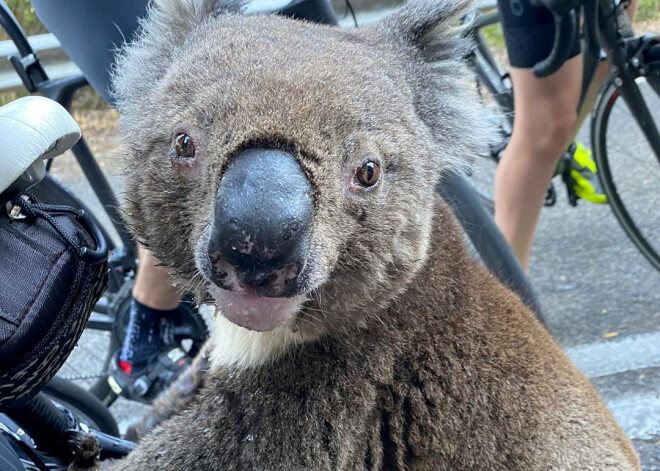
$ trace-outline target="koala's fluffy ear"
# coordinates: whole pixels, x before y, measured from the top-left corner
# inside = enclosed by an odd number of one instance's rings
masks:
[[[186,32],[190,31],[210,17],[225,13],[240,12],[245,2],[244,0],[151,0],[147,22],[149,29],[162,38],[166,34],[169,44],[173,45],[185,38]]]
[[[472,0],[408,0],[401,8],[377,25],[380,35],[386,36],[390,39],[411,46],[419,51],[424,58],[430,61],[436,61],[456,56],[456,48],[463,44],[459,41],[453,41],[452,37],[459,31],[453,27],[452,22],[469,11],[472,5]]]
[[[417,114],[425,124],[437,144],[441,166],[464,165],[469,158],[487,150],[488,143],[493,142],[492,126],[489,122],[489,115],[478,99],[471,81],[464,80],[465,66],[462,60],[469,48],[469,44],[460,34],[460,25],[457,20],[471,9],[471,0],[409,0],[402,7],[374,27],[379,46],[397,49],[402,54],[407,81],[413,92]]]
[[[140,100],[149,95],[149,91],[159,82],[183,43],[189,37],[189,33],[202,25],[210,19],[224,13],[238,13],[243,7],[246,0],[152,0],[149,4],[147,15],[140,23],[139,30],[134,40],[124,45],[118,53],[116,62],[113,70],[112,91],[118,109],[125,118],[125,123],[130,124],[132,111],[139,109],[136,105]]]

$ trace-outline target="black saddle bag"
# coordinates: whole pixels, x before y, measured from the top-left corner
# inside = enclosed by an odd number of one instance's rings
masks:
[[[59,370],[79,340],[93,307],[104,291],[107,283],[107,244],[94,220],[83,211],[69,207],[40,204],[29,194],[24,194],[7,202],[0,200],[0,311],[0,409],[14,401],[31,397]]]

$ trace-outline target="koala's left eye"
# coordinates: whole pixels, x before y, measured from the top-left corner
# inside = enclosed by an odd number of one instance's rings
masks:
[[[379,180],[381,171],[380,166],[376,163],[370,161],[363,165],[358,171],[356,175],[358,182],[362,185],[366,187],[370,187],[375,185]]]
[[[175,141],[175,153],[177,157],[184,159],[190,159],[194,158],[195,154],[195,147],[191,138],[186,134],[181,133],[176,136]]]

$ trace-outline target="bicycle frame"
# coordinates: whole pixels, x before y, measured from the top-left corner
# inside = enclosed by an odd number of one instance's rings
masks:
[[[660,163],[660,135],[646,104],[635,81],[636,75],[644,75],[644,63],[640,59],[639,48],[643,46],[644,38],[635,37],[629,38],[623,38],[617,28],[616,21],[610,21],[612,17],[616,18],[616,7],[612,0],[584,0],[586,37],[590,57],[596,57],[601,47],[605,52],[609,62],[610,74],[619,93],[624,100],[653,150]],[[597,64],[590,60],[589,64],[585,63],[585,77],[593,77]],[[655,83],[654,87],[657,91],[660,81],[660,77],[650,77]],[[584,95],[589,84],[583,84],[583,95],[580,103],[582,108]],[[594,3],[598,2],[598,15],[594,14]]]
[[[500,22],[499,12],[495,10],[477,14],[472,14],[463,20],[469,25],[464,33],[464,36],[474,42],[475,46],[466,58],[473,70],[482,81],[497,102],[500,108],[507,111],[506,118],[511,127],[513,124],[513,112],[514,106],[511,88],[504,83],[505,74],[493,56],[491,51],[480,33],[480,29]],[[479,67],[475,64],[482,61],[487,63],[489,67]]]

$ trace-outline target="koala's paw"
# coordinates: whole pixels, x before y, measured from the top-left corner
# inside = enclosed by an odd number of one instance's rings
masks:
[[[76,434],[76,436],[69,441],[69,446],[75,458],[68,468],[68,471],[96,471],[101,469],[99,461],[101,451],[95,436],[91,434]]]
[[[166,420],[182,411],[193,398],[203,385],[206,374],[209,370],[210,366],[209,358],[211,349],[211,342],[207,341],[193,361],[189,368],[165,391],[156,399],[148,411],[139,421],[128,428],[124,438],[132,441],[137,442],[152,429]]]

